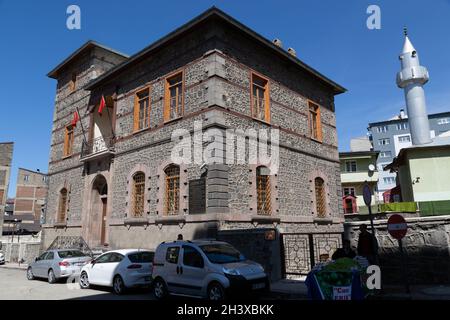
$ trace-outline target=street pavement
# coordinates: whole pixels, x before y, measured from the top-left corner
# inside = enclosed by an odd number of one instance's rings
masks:
[[[114,295],[109,288],[81,289],[77,283],[68,284],[63,281],[53,284],[49,284],[45,279],[41,280],[27,280],[26,275],[26,270],[4,268],[0,268],[0,300],[63,300],[67,299],[86,300],[155,300],[150,290],[138,289],[132,290],[121,296]]]
[[[68,299],[83,300],[155,300],[155,299],[150,289],[138,289],[128,290],[125,294],[120,296],[113,294],[110,288],[100,287],[96,287],[92,289],[80,289],[78,283],[67,283],[64,280],[54,284],[49,284],[46,279],[38,279],[30,281],[26,277],[26,265],[19,266],[11,264],[0,267],[0,300],[64,300]],[[273,292],[268,295],[260,298],[263,300],[281,300],[306,299],[306,294],[304,284],[296,284],[291,281],[287,281],[276,284]],[[188,298],[171,297],[175,300],[193,300]]]

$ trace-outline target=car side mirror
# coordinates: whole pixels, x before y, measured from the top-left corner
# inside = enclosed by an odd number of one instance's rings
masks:
[[[39,258],[37,256],[34,260],[35,262],[39,261]]]

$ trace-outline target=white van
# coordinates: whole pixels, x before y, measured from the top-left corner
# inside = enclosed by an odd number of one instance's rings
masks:
[[[153,263],[153,286],[155,298],[161,299],[170,294],[200,297],[212,300],[221,300],[234,297],[236,293],[241,294],[251,292],[257,292],[269,290],[269,284],[268,277],[263,268],[260,264],[246,259],[241,253],[228,243],[216,241],[202,240],[194,241],[176,241],[168,243],[162,242],[156,250]]]

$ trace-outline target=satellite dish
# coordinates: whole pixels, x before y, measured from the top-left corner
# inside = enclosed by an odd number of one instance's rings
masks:
[[[368,170],[372,172],[375,171],[375,166],[372,164],[371,163],[368,167]]]

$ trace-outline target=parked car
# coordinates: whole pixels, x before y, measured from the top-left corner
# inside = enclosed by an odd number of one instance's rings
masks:
[[[112,287],[115,294],[122,294],[127,288],[136,287],[149,287],[152,282],[152,269],[154,252],[145,250],[133,249],[124,249],[122,250],[115,250],[104,253],[82,268],[79,281],[80,287],[84,289],[88,288],[92,285],[96,285]]]
[[[270,289],[268,277],[260,264],[246,259],[240,252],[228,243],[216,241],[197,240],[199,241],[176,241],[169,243],[162,243],[156,249],[153,267],[153,290],[156,298],[161,299],[169,294],[184,295],[206,298],[210,300],[223,300],[236,294],[254,293]]]
[[[35,261],[30,264],[27,270],[27,276],[28,280],[32,280],[35,278],[47,278],[49,283],[54,283],[58,281],[58,279],[79,275],[82,267],[92,259],[91,257],[76,249],[59,249],[57,250],[50,250],[45,252],[35,259]]]
[[[5,257],[3,253],[1,251],[0,254],[0,265],[6,264],[5,263]]]

